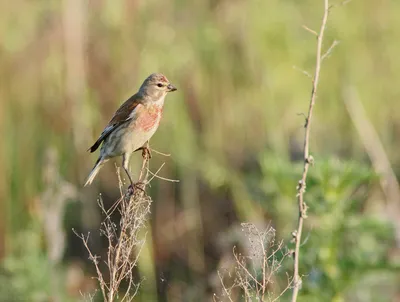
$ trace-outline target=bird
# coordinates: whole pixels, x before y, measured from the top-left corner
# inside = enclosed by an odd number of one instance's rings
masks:
[[[137,93],[132,96],[120,106],[102,132],[97,140],[87,151],[94,152],[101,146],[99,156],[93,168],[87,178],[84,186],[88,186],[92,183],[102,166],[109,160],[115,157],[122,156],[122,166],[129,179],[132,190],[134,185],[129,169],[129,162],[132,152],[140,150],[146,151],[150,154],[148,147],[148,141],[154,134],[159,126],[162,115],[165,97],[169,93],[177,90],[162,73],[153,73],[144,80]]]

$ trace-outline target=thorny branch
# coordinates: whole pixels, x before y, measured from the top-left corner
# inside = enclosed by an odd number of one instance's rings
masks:
[[[304,200],[304,195],[306,188],[306,180],[309,167],[314,161],[313,157],[309,155],[309,146],[311,123],[313,111],[316,99],[320,75],[321,63],[331,52],[333,48],[338,44],[335,41],[325,54],[322,53],[323,39],[330,9],[329,0],[324,0],[324,12],[319,33],[309,29],[305,26],[306,30],[317,36],[317,41],[316,60],[314,76],[312,82],[312,90],[308,113],[305,125],[304,152],[304,166],[301,179],[298,183],[297,190],[297,198],[299,209],[298,227],[292,234],[295,244],[294,259],[293,292],[292,293],[292,302],[296,302],[301,283],[301,278],[299,274],[299,262],[301,241],[304,219],[307,219],[307,210],[308,208]]]

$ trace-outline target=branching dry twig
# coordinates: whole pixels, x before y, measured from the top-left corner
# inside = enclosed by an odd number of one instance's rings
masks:
[[[232,302],[235,300],[235,290],[239,289],[242,293],[243,297],[245,301],[276,301],[291,287],[291,280],[288,278],[287,286],[277,294],[274,293],[272,285],[282,267],[283,262],[290,253],[283,247],[283,241],[277,242],[274,228],[268,227],[264,230],[259,230],[254,224],[248,223],[242,223],[242,229],[250,244],[248,251],[244,254],[240,253],[234,246],[233,253],[235,266],[233,269],[233,282],[225,279],[231,279],[231,272],[223,275],[218,270],[218,275],[222,288],[221,297],[214,295],[214,301],[218,299],[222,301],[222,299]]]
[[[296,302],[301,283],[301,278],[299,274],[299,262],[301,241],[304,219],[307,218],[307,206],[304,200],[304,195],[306,188],[306,180],[309,167],[314,161],[313,157],[309,153],[309,146],[311,123],[313,111],[316,99],[318,86],[320,75],[321,64],[324,58],[330,54],[332,50],[337,44],[335,41],[325,54],[322,54],[323,39],[330,8],[329,4],[329,0],[324,0],[324,13],[319,32],[319,34],[312,30],[306,29],[310,32],[317,35],[317,41],[316,62],[314,76],[312,82],[312,90],[308,113],[306,120],[305,127],[304,150],[304,166],[301,180],[298,182],[297,191],[297,197],[299,209],[299,216],[297,229],[292,233],[293,239],[295,243],[294,260],[293,290],[292,297],[292,302]]]
[[[158,174],[161,170],[165,164],[166,163],[163,163],[158,170],[155,173],[151,172],[148,168],[148,171],[152,176],[149,181],[150,182],[155,178],[156,178],[170,182],[180,182],[180,181],[175,179],[171,179],[159,176]]]
[[[132,301],[138,290],[140,283],[134,280],[133,275],[133,269],[137,264],[140,253],[145,241],[139,239],[139,234],[146,226],[147,218],[150,213],[151,198],[146,194],[145,189],[148,184],[149,168],[148,170],[149,160],[148,154],[144,154],[144,158],[139,178],[139,182],[133,192],[122,193],[122,182],[118,174],[121,193],[121,198],[107,211],[104,206],[102,199],[99,197],[99,206],[105,217],[100,230],[102,234],[108,239],[108,248],[107,257],[104,261],[108,269],[109,276],[107,278],[99,267],[99,257],[93,254],[88,244],[89,235],[78,234],[74,231],[77,236],[82,239],[82,241],[89,254],[89,258],[93,263],[95,267],[101,291],[105,302],[120,301]],[[111,214],[118,206],[121,216],[119,227],[111,220]],[[127,285],[126,291],[122,294],[120,285],[124,281]]]

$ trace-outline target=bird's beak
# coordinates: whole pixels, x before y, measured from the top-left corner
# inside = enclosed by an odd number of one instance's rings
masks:
[[[169,83],[167,87],[169,92],[172,92],[177,90],[177,89],[174,85],[170,84]]]

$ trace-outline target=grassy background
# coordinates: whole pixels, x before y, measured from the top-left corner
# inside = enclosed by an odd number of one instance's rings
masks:
[[[93,186],[83,189],[82,185],[97,156],[85,152],[110,118],[119,104],[133,94],[146,76],[153,72],[163,72],[179,90],[168,97],[161,126],[151,142],[152,148],[173,155],[168,158],[156,154],[150,164],[154,171],[165,161],[161,176],[180,179],[179,185],[155,179],[150,192],[154,200],[145,249],[139,265],[138,278],[145,277],[138,301],[208,301],[219,288],[214,275],[237,242],[235,231],[242,221],[272,223],[290,248],[290,236],[297,219],[295,188],[300,175],[304,117],[298,114],[306,112],[311,88],[310,80],[292,66],[312,72],[315,58],[315,38],[301,26],[318,29],[322,13],[322,1],[235,0],[183,1],[129,1],[115,0],[0,1],[0,169],[0,255],[2,259],[0,301],[49,301],[49,297],[62,296],[62,301],[81,299],[79,291],[93,290],[92,271],[83,248],[71,229],[93,232],[93,247],[101,256],[106,247],[96,231],[101,221],[96,199],[100,191],[110,205],[119,195],[113,163],[106,164]],[[400,203],[382,194],[380,177],[373,168],[345,106],[348,91],[355,91],[364,106],[370,123],[375,127],[395,173],[400,174],[400,107],[398,103],[400,76],[399,42],[400,30],[400,2],[393,0],[352,2],[334,9],[329,20],[325,43],[326,49],[335,39],[341,42],[323,66],[312,132],[311,148],[316,164],[311,173],[306,198],[310,206],[301,270],[305,275],[300,301],[394,301],[399,298],[399,247],[394,240],[396,231],[392,222],[400,217],[400,212],[387,213],[388,205]],[[47,236],[48,217],[56,217],[55,239]],[[284,288],[284,272],[292,270],[289,258],[275,289]],[[136,153],[132,159],[132,171],[138,171],[140,156]],[[60,209],[51,210],[53,204],[61,204]]]

